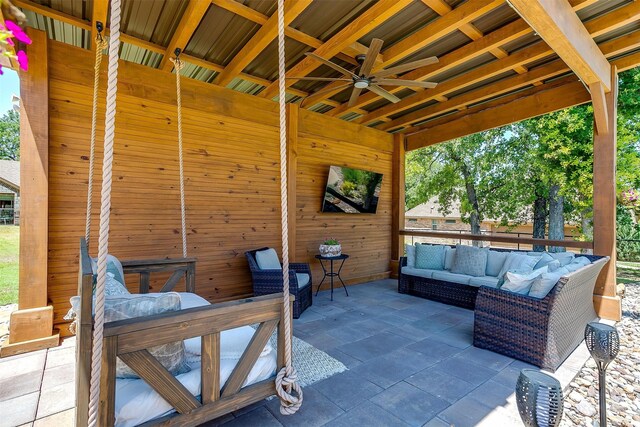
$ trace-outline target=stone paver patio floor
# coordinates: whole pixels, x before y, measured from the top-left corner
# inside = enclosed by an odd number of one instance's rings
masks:
[[[382,280],[349,288],[349,298],[341,288],[334,291],[334,301],[330,301],[328,292],[321,292],[312,304],[294,324],[295,335],[343,362],[349,370],[304,388],[304,405],[295,416],[280,416],[277,399],[263,401],[206,424],[210,426],[393,426],[522,426],[516,411],[514,388],[520,369],[535,367],[517,360],[472,346],[473,312],[467,310],[397,293],[397,280]],[[32,425],[37,426],[73,426],[74,376],[74,340],[70,339],[58,348],[0,360],[0,426]],[[554,375],[567,387],[589,356],[583,343]]]

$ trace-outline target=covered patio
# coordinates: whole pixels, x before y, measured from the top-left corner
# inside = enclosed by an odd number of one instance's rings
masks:
[[[245,415],[265,423],[328,422],[351,424],[389,416],[389,424],[473,425],[518,420],[512,395],[514,375],[528,364],[472,346],[473,312],[398,293],[399,260],[404,255],[405,224],[405,158],[406,152],[576,105],[592,102],[595,122],[593,165],[593,242],[565,242],[510,237],[504,242],[568,247],[609,258],[596,282],[592,301],[599,318],[616,321],[621,319],[621,300],[616,291],[616,129],[617,73],[640,65],[640,2],[623,0],[404,0],[354,1],[285,0],[286,69],[286,146],[288,250],[292,262],[309,263],[314,288],[324,274],[315,256],[323,240],[336,236],[349,256],[341,273],[351,296],[327,301],[327,281],[309,309],[294,324],[293,335],[341,361],[350,370],[310,386],[308,408],[285,420],[273,415],[274,400]],[[282,255],[279,132],[276,2],[231,0],[151,1],[124,1],[119,67],[109,251],[123,260],[179,258],[186,253],[197,260],[194,275],[184,281],[168,279],[177,290],[190,290],[214,304],[233,301],[255,307],[254,290],[245,252],[269,246]],[[32,44],[27,47],[31,67],[21,75],[21,221],[19,309],[12,314],[9,340],[0,351],[2,357],[53,348],[72,335],[65,317],[71,296],[78,295],[79,241],[84,234],[97,29],[96,22],[105,23],[105,38],[109,32],[109,2],[11,0],[26,14]],[[334,165],[375,172],[383,176],[375,214],[349,215],[322,211],[329,166]],[[373,73],[423,60],[425,65],[395,71],[404,84],[377,91],[374,78],[356,76],[350,83],[306,80],[344,77],[328,60],[351,73],[368,63]],[[180,175],[176,144],[180,120],[183,137],[187,245],[181,247]],[[126,276],[129,290],[159,292],[170,275],[151,276],[136,271]],[[582,345],[556,373],[566,386],[587,358]],[[99,69],[97,117],[105,115],[107,58]],[[174,57],[177,47],[183,62],[181,94],[183,117],[178,119]],[[240,412],[220,409],[224,419],[244,425],[255,423]],[[408,412],[396,406],[400,397],[417,402]],[[343,383],[365,391],[358,401]],[[89,216],[97,224],[100,207],[96,201]],[[97,171],[92,193],[100,193],[100,175]],[[97,239],[91,239],[87,252],[97,254]],[[97,122],[97,141],[103,137],[104,122]],[[470,240],[496,241],[486,236],[463,236]],[[443,232],[421,232],[425,237],[442,237]],[[365,57],[380,42],[379,55]],[[441,390],[442,383],[459,385],[451,389]],[[96,158],[102,160],[103,151],[98,143]]]

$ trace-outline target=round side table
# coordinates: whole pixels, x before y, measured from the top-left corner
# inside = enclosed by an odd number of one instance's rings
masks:
[[[331,301],[333,301],[334,277],[337,277],[340,281],[344,289],[347,297],[349,296],[345,284],[341,278],[340,273],[345,262],[350,256],[346,254],[341,254],[340,256],[328,257],[324,257],[321,255],[316,255],[315,258],[319,260],[324,274],[323,278],[318,285],[316,292],[317,297],[320,287],[328,276],[330,280],[331,290]],[[334,261],[341,261],[339,266],[337,272],[334,271]],[[329,268],[328,270],[323,261],[329,261]]]

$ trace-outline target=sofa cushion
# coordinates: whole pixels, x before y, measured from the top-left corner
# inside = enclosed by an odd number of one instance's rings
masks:
[[[552,290],[562,276],[567,275],[570,271],[563,267],[555,270],[556,271],[544,273],[536,278],[531,287],[529,291],[529,296],[541,299],[546,297],[548,293]]]
[[[447,270],[451,270],[452,267],[454,262],[456,253],[456,249],[447,246],[445,250],[445,264],[444,269]]]
[[[296,273],[295,272],[298,283],[298,289],[302,289],[309,285],[310,281],[310,277],[309,274],[305,273]]]
[[[405,250],[407,261],[407,266],[412,268],[415,267],[415,261],[416,247],[412,245],[406,244],[405,245]]]
[[[505,252],[495,251],[490,250],[488,254],[486,270],[485,272],[486,276],[492,276],[497,277],[499,274],[508,256],[509,252]]]
[[[487,276],[483,276],[485,277],[471,277],[469,283],[469,285],[478,287],[483,286],[487,286],[492,288],[496,288],[498,287],[498,283],[499,281],[497,277]]]
[[[529,272],[520,273],[520,272],[509,271],[505,273],[504,282],[501,286],[500,289],[523,295],[528,295],[534,281],[540,276],[548,271],[548,269],[545,265],[543,268]]]
[[[456,283],[468,285],[470,280],[471,276],[444,271],[434,271],[432,278],[438,280],[446,281]]]
[[[540,256],[538,261],[534,267],[534,270],[541,268],[556,260],[547,253],[545,252],[541,252],[541,258]]]
[[[402,266],[402,274],[420,277],[427,278],[432,278],[432,273],[437,270],[425,269],[420,269],[413,267],[404,266],[403,268]]]
[[[575,256],[576,255],[572,252],[550,252],[549,255],[555,259],[559,261],[561,266],[565,266],[572,262]]]
[[[441,245],[430,245],[422,244],[416,246],[416,261],[415,266],[416,268],[440,270],[444,269],[445,255],[445,246]]]
[[[549,272],[552,272],[560,268],[561,268],[559,260],[555,260],[554,258],[554,260],[548,263],[547,265]]]
[[[504,279],[504,276],[507,271],[517,271],[521,273],[521,274],[533,271],[533,268],[539,259],[529,256],[524,253],[515,252],[511,252],[507,257],[504,264],[499,273],[497,277],[500,280]]]
[[[276,269],[282,269],[277,253],[273,248],[270,248],[265,250],[255,252],[256,262],[259,268],[263,270]]]
[[[452,273],[474,276],[485,276],[488,254],[489,250],[487,249],[464,245],[456,245],[456,255],[451,270]]]

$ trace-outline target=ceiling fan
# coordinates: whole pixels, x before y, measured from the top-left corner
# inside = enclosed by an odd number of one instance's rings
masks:
[[[366,53],[359,55],[355,58],[360,65],[358,72],[352,72],[337,64],[319,56],[311,52],[307,52],[306,55],[342,73],[346,77],[340,78],[308,77],[287,77],[290,79],[316,81],[345,82],[344,85],[316,92],[312,95],[318,95],[324,92],[334,92],[350,86],[354,87],[347,106],[354,106],[363,89],[366,89],[394,103],[399,103],[400,99],[380,86],[400,86],[430,88],[436,87],[437,83],[389,78],[385,78],[394,75],[438,62],[437,57],[430,57],[389,68],[382,69],[372,74],[371,72],[384,41],[380,39],[373,39]]]

